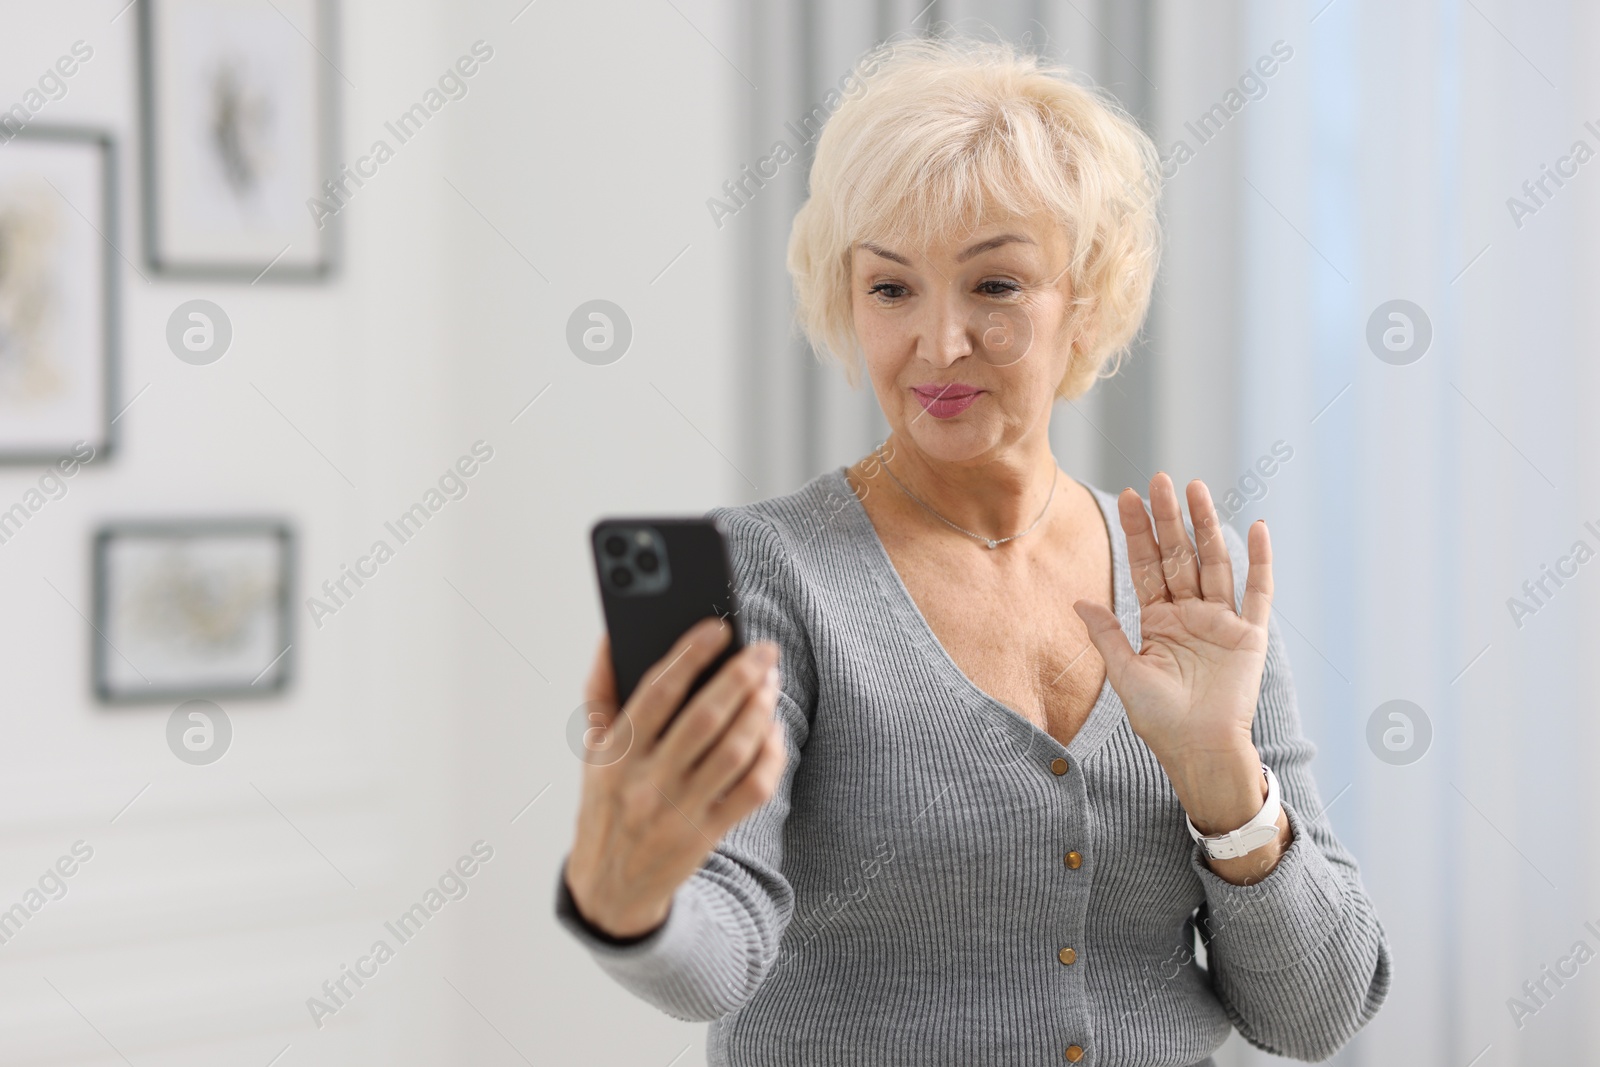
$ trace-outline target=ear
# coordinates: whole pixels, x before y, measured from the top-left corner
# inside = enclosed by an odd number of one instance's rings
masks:
[[[1069,358],[1066,370],[1056,390],[1056,396],[1061,399],[1072,400],[1088,391],[1092,381],[1084,382],[1084,363],[1093,349],[1099,334],[1099,315],[1096,307],[1092,305],[1078,309],[1074,316],[1064,327],[1069,337]]]
[[[1096,348],[1101,330],[1101,309],[1098,301],[1094,301],[1079,308],[1073,323],[1074,334],[1073,351],[1074,360],[1080,359]]]

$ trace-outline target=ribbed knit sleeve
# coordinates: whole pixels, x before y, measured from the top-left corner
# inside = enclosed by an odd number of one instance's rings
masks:
[[[640,940],[618,945],[591,928],[576,911],[564,882],[565,862],[556,887],[556,917],[589,951],[599,967],[634,995],[684,1021],[710,1021],[738,1009],[753,995],[772,966],[794,907],[794,890],[782,873],[784,823],[790,809],[790,794],[816,703],[817,680],[810,648],[801,620],[792,553],[770,522],[751,511],[720,508],[708,513],[720,522],[728,538],[739,614],[747,643],[769,639],[779,644],[781,685],[776,714],[783,724],[789,761],[772,798],[727,832],[701,868],[677,890],[664,924]]]
[[[1268,877],[1247,887],[1229,884],[1211,871],[1197,842],[1190,861],[1205,890],[1207,914],[1202,923],[1212,989],[1241,1035],[1253,1045],[1276,1054],[1315,1062],[1332,1056],[1377,1012],[1388,990],[1391,963],[1387,940],[1351,855],[1333,835],[1309,767],[1315,748],[1302,734],[1288,657],[1277,615],[1269,620],[1269,644],[1252,736],[1262,758],[1279,779],[1282,802],[1294,838]],[[1225,523],[1224,536],[1233,560],[1237,594],[1241,598],[1248,561],[1245,540]]]

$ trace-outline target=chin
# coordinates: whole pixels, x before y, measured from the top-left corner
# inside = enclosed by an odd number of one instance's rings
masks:
[[[908,417],[901,435],[909,438],[928,458],[949,463],[959,463],[983,459],[1002,444],[1001,428],[992,418],[972,417],[975,413],[971,409],[952,419],[938,420],[917,407]]]

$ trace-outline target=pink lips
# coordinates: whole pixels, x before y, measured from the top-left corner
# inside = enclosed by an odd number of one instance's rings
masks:
[[[912,391],[926,412],[940,419],[952,418],[964,411],[983,394],[983,390],[960,382],[913,387]]]

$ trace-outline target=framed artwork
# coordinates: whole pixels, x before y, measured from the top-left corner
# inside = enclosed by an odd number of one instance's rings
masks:
[[[166,275],[251,281],[306,281],[324,278],[334,267],[337,219],[313,212],[308,202],[329,197],[323,183],[335,178],[335,80],[343,77],[336,68],[333,0],[147,0],[139,5],[146,256],[152,270]]]
[[[294,540],[289,526],[272,520],[131,522],[108,525],[97,532],[94,543],[93,681],[97,697],[107,703],[169,702],[202,697],[223,698],[269,696],[286,688],[291,674],[293,638],[290,606],[294,567]]]
[[[31,124],[20,131],[0,130],[0,463],[47,463],[72,452],[80,441],[92,445],[98,458],[112,451],[118,327],[115,189],[115,155],[110,135],[99,131]]]

